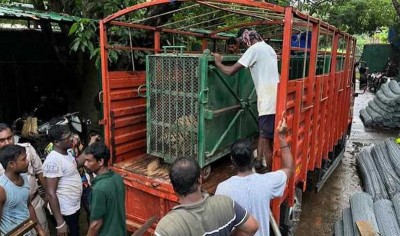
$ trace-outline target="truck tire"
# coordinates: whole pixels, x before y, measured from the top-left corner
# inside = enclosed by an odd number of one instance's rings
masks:
[[[296,231],[299,224],[301,212],[302,212],[301,208],[302,202],[302,189],[298,187],[297,187],[295,191],[294,205],[291,207],[288,206],[288,204],[282,204],[281,213],[281,223],[280,225],[282,236],[294,236]]]

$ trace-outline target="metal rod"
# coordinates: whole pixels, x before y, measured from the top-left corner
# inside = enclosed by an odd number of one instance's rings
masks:
[[[131,23],[137,23],[142,22],[147,20],[156,18],[162,16],[170,14],[181,11],[194,7],[198,6],[200,4],[192,4],[194,5],[190,5],[186,7],[184,7],[174,10],[166,12],[156,15],[150,16],[152,17],[143,18],[139,20],[134,21]]]
[[[240,103],[243,100],[239,97],[238,97],[234,90],[233,90],[227,82],[221,75],[218,70],[215,69],[215,67],[211,69],[213,69],[217,72],[216,74],[218,78],[222,79],[221,80],[231,93]]]
[[[271,227],[273,231],[275,236],[282,236],[280,231],[279,228],[279,227],[273,215],[271,210],[270,209],[270,214],[269,219],[270,217],[270,223],[272,227]]]
[[[184,19],[168,23],[164,24],[160,26],[157,27],[163,27],[168,26],[174,24],[176,24],[182,22],[188,22],[188,20],[189,19],[185,18]],[[195,16],[191,18],[190,19],[192,20],[200,17],[205,16],[216,13],[220,12],[220,10],[217,10],[203,14]]]
[[[236,122],[240,116],[243,112],[244,110],[242,109],[238,111],[235,116],[231,121],[227,128],[221,136],[213,148],[211,152],[206,154],[207,156],[208,157],[213,156],[216,151],[219,147],[224,139],[227,135],[230,130],[231,130],[233,126]]]
[[[240,109],[241,107],[241,105],[235,105],[233,106],[232,106],[224,108],[218,110],[214,110],[213,113],[214,115],[218,115],[222,113],[234,110]]]

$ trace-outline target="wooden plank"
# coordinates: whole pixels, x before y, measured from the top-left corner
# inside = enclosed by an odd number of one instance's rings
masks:
[[[360,236],[375,236],[379,235],[374,229],[370,222],[366,221],[357,221],[356,224],[360,234],[362,235]]]
[[[21,236],[28,232],[36,226],[37,222],[34,221],[30,219],[27,219],[18,225],[4,236]]]

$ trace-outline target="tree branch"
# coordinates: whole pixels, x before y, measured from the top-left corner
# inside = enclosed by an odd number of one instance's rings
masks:
[[[398,16],[400,17],[400,5],[398,1],[396,0],[392,0],[392,2]]]

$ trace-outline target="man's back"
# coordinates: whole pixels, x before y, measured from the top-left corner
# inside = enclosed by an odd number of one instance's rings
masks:
[[[125,200],[125,188],[122,177],[112,171],[107,172],[99,175],[93,180],[92,185],[90,208],[91,212],[90,220],[93,221],[103,219],[103,224],[100,230],[99,235],[126,235],[126,231]]]
[[[277,85],[279,81],[279,77],[277,60],[277,56],[273,48],[264,42],[257,42],[249,48],[246,51],[238,61],[238,63],[245,67],[250,69],[252,77],[255,87],[257,93],[258,107],[257,106],[260,117],[262,115],[275,114],[276,108]]]
[[[158,224],[156,230],[156,235],[165,236],[169,235],[172,236],[201,235],[229,235],[233,228],[239,226],[247,220],[249,216],[246,210],[241,207],[230,198],[223,196],[219,196],[209,197],[207,193],[203,195],[203,200],[194,204],[179,205],[173,208]]]
[[[257,235],[261,236],[269,235],[269,222],[270,200],[277,197],[282,196],[286,185],[287,175],[282,171],[277,171],[264,174],[259,174],[255,173],[242,177],[234,176],[219,184],[216,191],[216,194],[232,197],[236,202],[248,210],[252,214],[253,214],[258,221],[260,227],[256,234]]]

